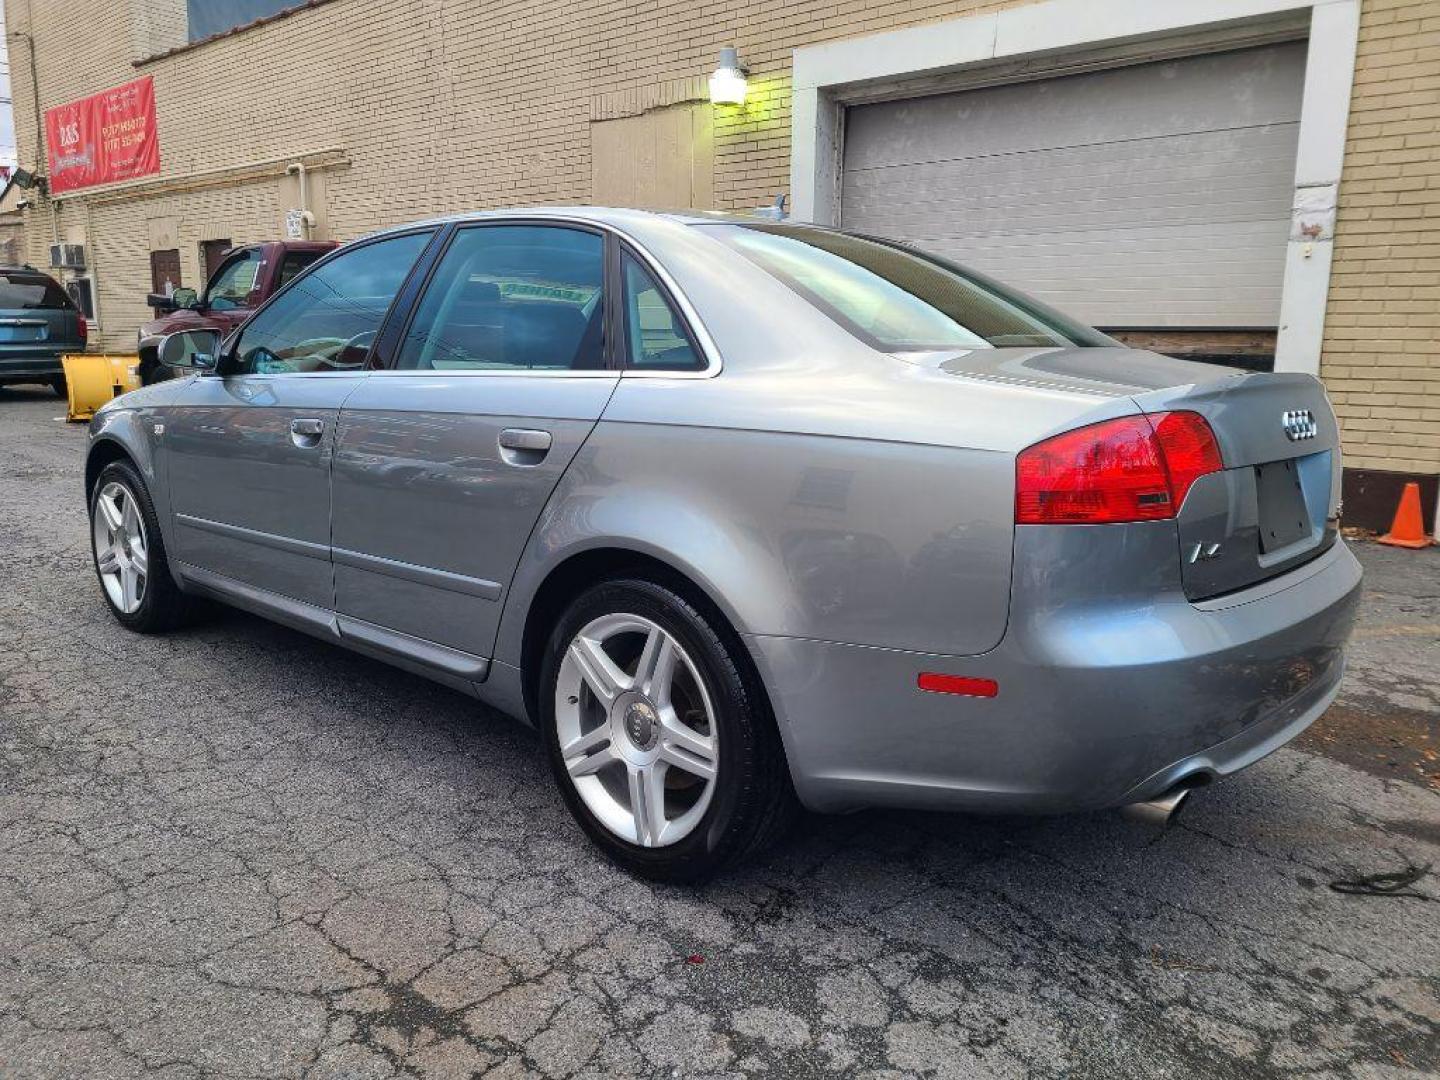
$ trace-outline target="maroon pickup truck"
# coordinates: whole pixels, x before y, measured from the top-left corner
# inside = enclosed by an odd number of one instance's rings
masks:
[[[139,373],[143,385],[171,378],[172,371],[159,363],[155,343],[161,335],[197,328],[215,328],[227,335],[273,294],[305,268],[338,245],[327,241],[274,241],[229,249],[202,293],[197,295],[193,289],[177,288],[171,295],[149,294],[147,301],[160,317],[141,326],[138,333]]]

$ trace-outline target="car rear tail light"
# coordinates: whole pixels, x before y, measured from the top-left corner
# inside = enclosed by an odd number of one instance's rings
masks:
[[[1173,505],[1177,513],[1194,481],[1201,477],[1224,469],[1223,460],[1213,431],[1205,419],[1195,412],[1179,411],[1150,416],[1170,480]]]
[[[79,340],[84,347],[88,342],[88,323],[85,317],[77,314],[76,319],[77,319]]]
[[[1064,433],[1023,450],[1017,457],[1016,519],[1017,524],[1110,523],[1173,518],[1195,480],[1225,467],[1212,430],[1203,417],[1191,411],[1121,417]]]
[[[998,682],[989,678],[958,676],[931,672],[921,672],[917,678],[917,688],[928,692],[966,696],[989,698],[997,697],[998,692]]]

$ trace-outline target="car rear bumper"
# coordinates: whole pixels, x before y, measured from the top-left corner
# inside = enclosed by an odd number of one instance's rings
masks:
[[[22,354],[8,354],[0,353],[0,379],[34,376],[44,376],[48,377],[64,373],[60,357],[66,353],[83,351],[84,346],[78,345],[72,348],[49,351],[39,351]]]
[[[1005,812],[1064,812],[1097,809],[1147,799],[1199,773],[1210,779],[1246,767],[1301,733],[1335,698],[1360,591],[1361,568],[1342,541],[1305,566],[1251,589],[1194,605],[1180,591],[1176,537],[1170,522],[1088,528],[1077,553],[1073,532],[1049,527],[1018,530],[1010,626],[1001,645],[983,655],[954,657],[780,637],[747,637],[772,697],[798,793],[811,809],[834,811],[881,805]],[[915,679],[921,670],[995,679],[1000,689],[993,699],[920,692]],[[1170,567],[1175,570],[1106,577],[1121,551],[1130,566]]]

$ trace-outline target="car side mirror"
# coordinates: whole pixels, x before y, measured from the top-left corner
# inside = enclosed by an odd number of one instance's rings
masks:
[[[217,365],[222,337],[219,330],[206,328],[176,332],[162,337],[156,350],[160,362],[168,367],[201,371],[214,371]]]
[[[179,307],[174,296],[161,293],[152,293],[147,295],[146,305],[160,312],[173,312]]]

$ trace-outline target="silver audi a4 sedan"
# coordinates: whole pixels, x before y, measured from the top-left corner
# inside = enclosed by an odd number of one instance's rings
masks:
[[[1250,765],[1304,730],[1335,697],[1362,575],[1336,530],[1341,456],[1335,419],[1319,382],[1300,374],[1247,374],[1130,349],[978,274],[906,246],[808,226],[735,217],[553,208],[480,214],[400,227],[350,244],[313,265],[229,336],[197,330],[164,339],[161,359],[188,375],[116,398],[93,420],[85,475],[97,577],[116,619],[142,633],[179,626],[197,596],[220,600],[447,683],[539,728],[565,801],[589,837],[627,868],[656,878],[699,879],[770,840],[798,806],[830,812],[877,805],[1030,813],[1141,806],[1162,817],[1192,788]]]

